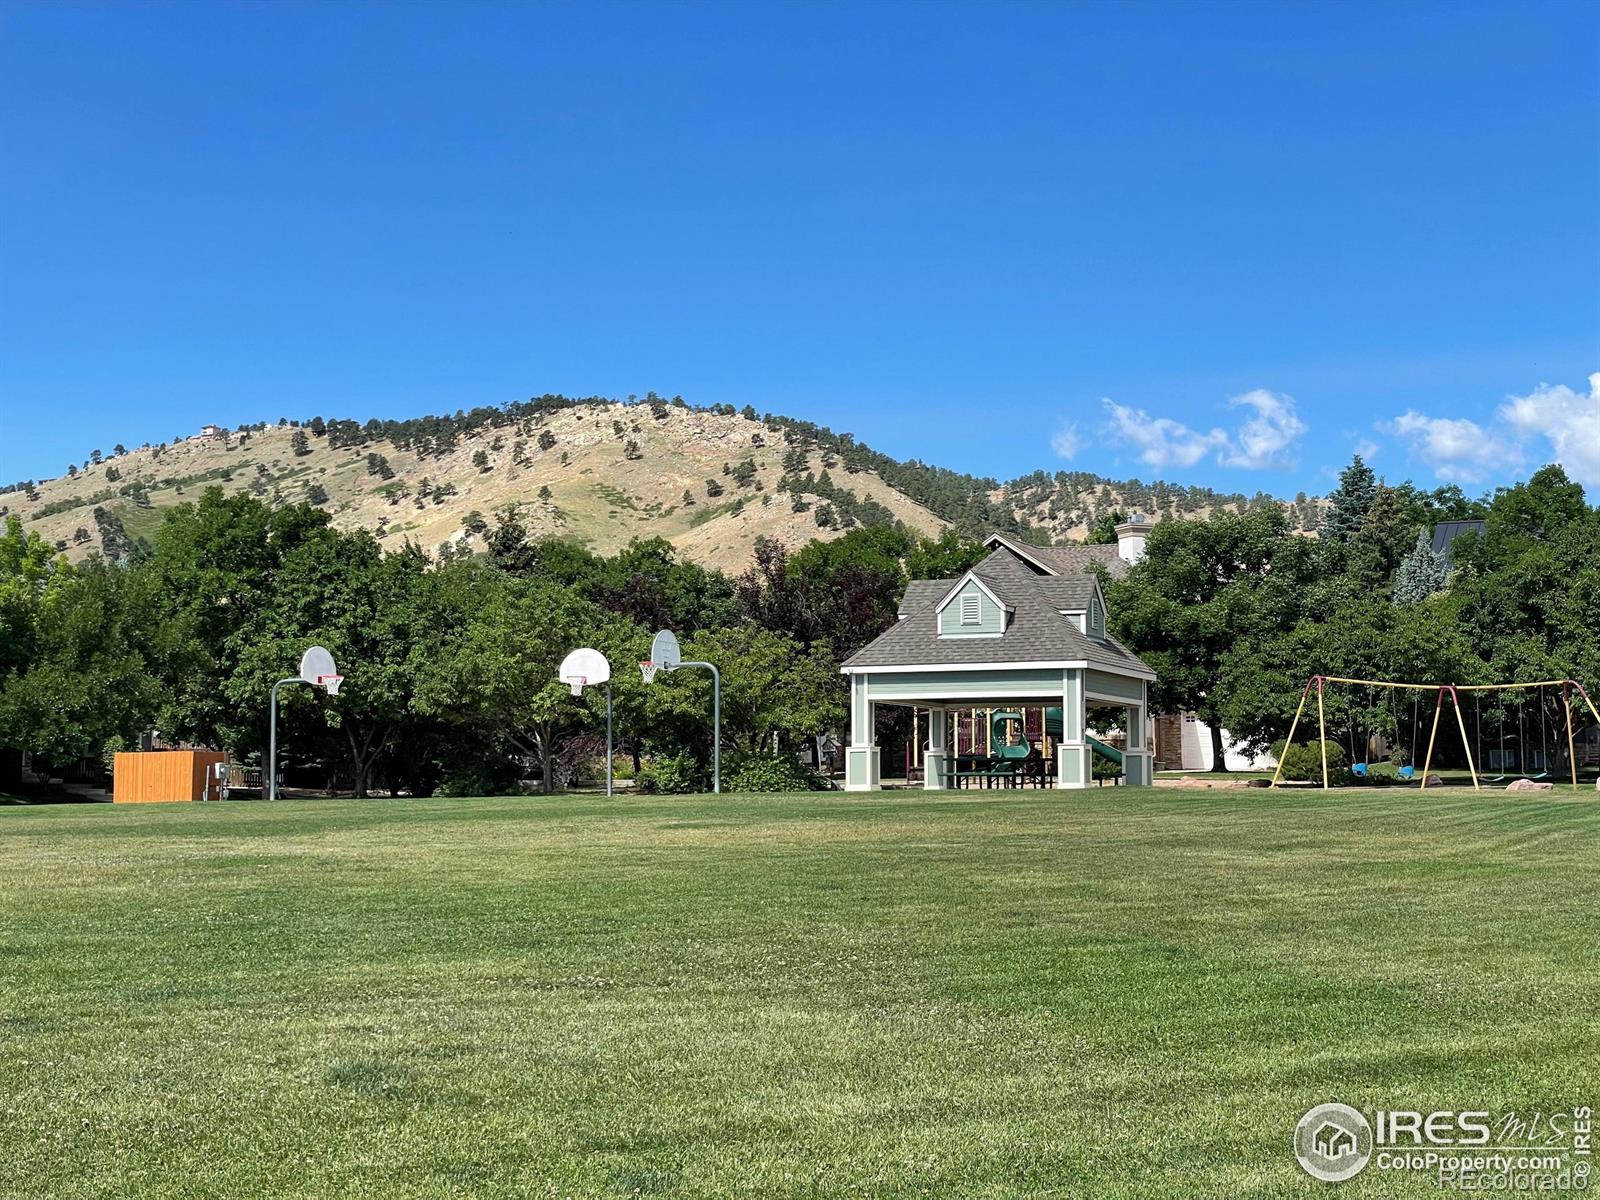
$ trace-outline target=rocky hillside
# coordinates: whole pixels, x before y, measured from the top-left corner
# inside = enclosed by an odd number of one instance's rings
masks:
[[[1076,473],[1036,474],[1005,484],[915,462],[899,462],[819,426],[725,406],[705,411],[652,396],[636,403],[544,397],[521,404],[407,421],[314,421],[251,426],[92,456],[65,477],[10,485],[0,492],[0,507],[76,557],[96,551],[119,557],[154,532],[163,510],[216,485],[283,502],[305,501],[325,507],[339,526],[371,528],[390,546],[413,540],[435,554],[471,552],[497,510],[512,504],[532,532],[574,537],[598,551],[610,552],[641,536],[665,536],[689,559],[731,571],[744,569],[761,535],[796,546],[817,537],[836,537],[853,525],[898,522],[932,535],[953,524],[971,533],[995,528],[1041,541],[1079,539],[1105,513],[1135,509],[1174,517],[1277,501]],[[1317,502],[1300,499],[1294,517],[1314,524]]]

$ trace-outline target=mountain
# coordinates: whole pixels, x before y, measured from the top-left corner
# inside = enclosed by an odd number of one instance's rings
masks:
[[[572,537],[603,553],[616,550],[635,537],[666,537],[690,560],[734,572],[747,566],[757,537],[775,537],[791,547],[862,524],[900,523],[931,536],[952,525],[972,534],[997,529],[1040,542],[1079,539],[1106,513],[1137,510],[1168,518],[1261,504],[1285,504],[1299,524],[1314,528],[1320,504],[1303,496],[1289,502],[1137,480],[1113,481],[1083,472],[1036,473],[1005,484],[913,461],[902,462],[811,423],[724,406],[704,409],[652,396],[636,402],[543,396],[522,403],[399,421],[335,419],[218,429],[102,457],[98,450],[67,476],[0,488],[0,508],[70,553],[121,555],[154,532],[163,511],[213,486],[252,492],[267,500],[318,503],[340,527],[369,527],[389,546],[412,540],[436,553],[466,552],[481,544],[481,526],[501,507],[514,504],[531,532]]]

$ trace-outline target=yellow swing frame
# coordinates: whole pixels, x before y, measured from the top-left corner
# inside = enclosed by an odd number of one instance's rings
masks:
[[[1580,681],[1567,679],[1497,684],[1459,685],[1448,683],[1405,683],[1331,676],[1313,675],[1305,685],[1285,743],[1285,754],[1293,739],[1312,689],[1316,688],[1323,791],[1330,790],[1323,687],[1328,683],[1369,686],[1396,690],[1433,691],[1438,695],[1419,788],[1425,790],[1446,694],[1450,697],[1475,791],[1481,788],[1461,708],[1459,693],[1526,689],[1555,686],[1562,688],[1572,785],[1578,787],[1572,695],[1575,690],[1600,725],[1600,712]],[[1270,786],[1279,787],[1283,765],[1280,758]]]

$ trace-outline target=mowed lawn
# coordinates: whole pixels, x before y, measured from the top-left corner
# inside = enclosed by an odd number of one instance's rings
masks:
[[[1496,792],[1276,793],[1098,789],[1082,792],[790,797],[513,798],[0,808],[0,1191],[22,1196],[571,1196],[766,1197],[1312,1195],[1328,1188],[1301,1173],[1289,1149],[1294,1123],[1311,1104],[1336,1098],[1359,1106],[1561,1109],[1592,1102],[1600,1051],[1600,808],[1594,793],[1523,799]],[[1340,1195],[1433,1194],[1430,1181],[1369,1170]]]

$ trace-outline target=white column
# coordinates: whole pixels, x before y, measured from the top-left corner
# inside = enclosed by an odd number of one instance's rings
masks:
[[[924,788],[928,791],[948,787],[947,774],[948,752],[947,747],[948,713],[943,709],[931,709],[929,714],[928,741],[924,756]]]
[[[880,786],[879,750],[875,743],[875,706],[869,697],[870,675],[863,673],[851,675],[851,741],[846,750],[846,767],[845,790],[850,791],[878,790]]]
[[[1148,719],[1147,684],[1141,681],[1140,688],[1141,698],[1139,704],[1127,707],[1127,722],[1128,734],[1124,767],[1126,782],[1131,786],[1149,786],[1153,780],[1153,754],[1149,746],[1147,734]]]
[[[1057,748],[1057,786],[1061,788],[1083,788],[1088,786],[1092,778],[1088,748],[1085,741],[1086,721],[1085,676],[1083,670],[1074,668],[1063,671],[1063,710],[1062,737]]]

